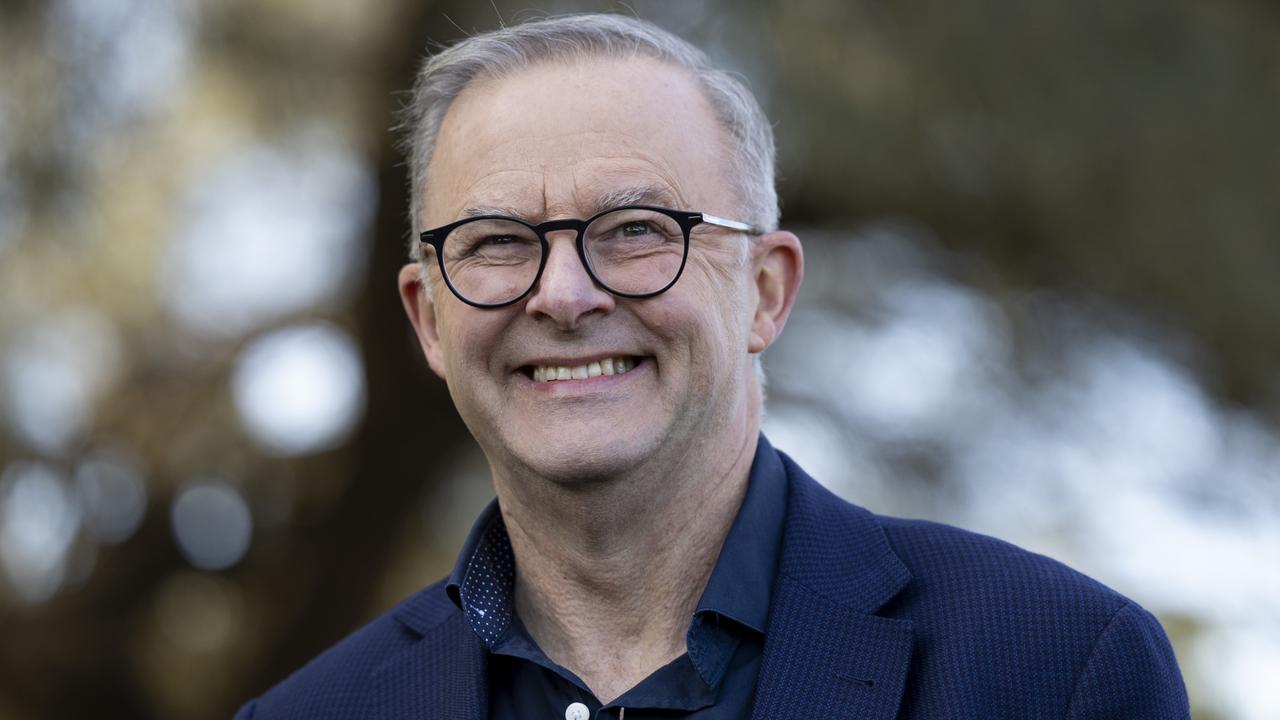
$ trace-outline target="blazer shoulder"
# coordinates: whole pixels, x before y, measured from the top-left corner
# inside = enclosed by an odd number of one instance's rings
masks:
[[[1131,601],[1116,591],[1056,560],[993,537],[936,522],[876,515],[890,545],[911,573],[913,580],[909,588],[914,594],[938,600],[950,599],[956,603],[991,603],[1006,607],[1069,607],[1076,611],[1089,608],[1108,618]]]
[[[931,707],[984,708],[990,717],[1013,717],[1033,705],[1052,717],[1188,718],[1186,694],[1169,640],[1155,617],[1122,594],[1060,562],[991,537],[932,522],[881,517],[880,523],[890,544],[913,578],[883,611],[888,616],[911,620],[918,639],[912,668],[918,685],[904,716],[933,716]]]
[[[274,720],[278,718],[306,718],[310,720],[362,717],[369,706],[374,676],[379,667],[449,617],[451,611],[457,612],[444,590],[446,580],[442,579],[415,594],[342,639],[257,698],[245,704],[237,715],[237,720]]]
[[[1040,621],[1064,622],[1080,628],[1083,620],[1096,634],[1129,600],[1113,590],[1055,560],[995,538],[935,522],[878,515],[838,497],[820,485],[784,454],[779,452],[791,483],[783,570],[800,575],[814,588],[868,607],[867,598],[878,599],[871,607],[888,610],[921,626],[981,620],[983,625],[1012,627]],[[864,587],[878,583],[881,591],[868,595]]]

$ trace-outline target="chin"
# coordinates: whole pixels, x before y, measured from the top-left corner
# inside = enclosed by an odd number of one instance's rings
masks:
[[[635,471],[651,458],[658,442],[647,441],[635,435],[607,439],[597,433],[595,437],[577,436],[576,440],[551,442],[541,436],[524,438],[525,442],[514,443],[507,445],[516,465],[524,467],[529,473],[563,485],[582,485],[608,481]]]

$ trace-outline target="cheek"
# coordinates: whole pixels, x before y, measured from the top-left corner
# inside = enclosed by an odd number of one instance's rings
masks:
[[[745,347],[745,341],[751,322],[750,302],[747,285],[742,277],[718,269],[711,272],[700,285],[696,298],[697,308],[709,340],[718,344],[714,350],[719,353],[737,353],[739,346]]]
[[[491,318],[479,317],[463,308],[461,311],[445,312],[440,316],[440,330],[441,350],[447,367],[451,376],[460,376],[481,369],[485,358],[493,355],[486,346],[497,333],[490,327],[493,323]]]
[[[694,283],[678,301],[666,304],[650,315],[652,330],[674,346],[681,348],[682,363],[687,363],[690,371],[697,376],[719,376],[729,373],[739,355],[745,355],[747,333],[751,319],[745,315],[741,288],[715,283],[699,283],[695,289]]]

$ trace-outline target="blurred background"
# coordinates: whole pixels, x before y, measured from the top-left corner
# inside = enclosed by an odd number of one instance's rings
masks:
[[[482,458],[420,356],[394,291],[407,233],[404,171],[390,129],[418,61],[432,48],[501,24],[586,8],[638,14],[687,37],[748,80],[777,126],[785,223],[804,239],[810,275],[783,341],[768,353],[770,438],[841,495],[880,512],[932,518],[1001,537],[1069,562],[1157,612],[1177,647],[1197,718],[1280,719],[1280,142],[1280,5],[1260,0],[1003,0],[888,2],[883,0],[547,2],[271,0],[0,0],[0,720],[66,717],[220,719],[355,627],[447,571],[474,516],[492,494]]]

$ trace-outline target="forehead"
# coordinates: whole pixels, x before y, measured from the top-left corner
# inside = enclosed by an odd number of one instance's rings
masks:
[[[644,187],[688,209],[728,213],[727,138],[695,77],[684,70],[650,58],[586,58],[542,63],[499,77],[476,80],[459,95],[444,118],[430,165],[424,207],[428,225],[449,223],[473,207],[505,208],[530,220],[589,214],[606,198]]]

